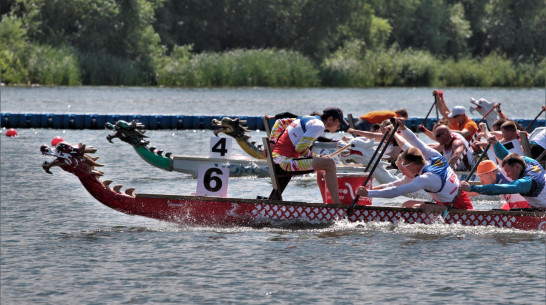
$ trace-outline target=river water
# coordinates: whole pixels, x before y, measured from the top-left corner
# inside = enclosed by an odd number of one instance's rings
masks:
[[[190,194],[196,190],[196,180],[186,175],[153,168],[139,158],[130,146],[117,140],[112,145],[105,140],[107,130],[18,129],[19,138],[8,138],[1,134],[1,232],[1,304],[357,304],[544,304],[546,300],[546,233],[479,227],[470,228],[453,225],[414,225],[378,223],[361,224],[337,223],[330,227],[301,228],[187,227],[119,213],[100,204],[89,195],[74,176],[55,167],[49,176],[41,168],[42,161],[51,159],[40,155],[39,147],[58,135],[72,143],[82,142],[97,148],[98,162],[104,164],[104,178],[145,193]],[[197,89],[85,87],[75,88],[2,88],[1,112],[186,114],[227,115],[259,115],[287,111],[304,114],[337,104],[348,113],[359,114],[372,110],[407,107],[411,116],[424,117],[432,102],[431,88],[419,89],[396,88],[388,89]],[[512,118],[534,118],[544,103],[544,89],[444,89],[449,107],[458,104],[468,106],[469,97],[483,97],[502,103],[503,110]],[[153,145],[176,154],[199,155],[209,146],[211,130],[151,130],[147,132]],[[270,194],[271,185],[267,178],[231,178],[227,196],[249,198]],[[285,199],[303,201],[321,201],[315,181],[306,178],[293,181],[284,194]],[[478,208],[496,208],[501,203],[494,198],[474,203]],[[384,201],[374,199],[374,204],[400,205],[404,198]],[[251,131],[250,136],[259,140],[264,131]],[[243,153],[235,143],[235,153]]]

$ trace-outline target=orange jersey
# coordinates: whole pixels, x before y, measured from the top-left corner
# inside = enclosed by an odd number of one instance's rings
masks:
[[[391,118],[396,117],[396,113],[394,111],[388,110],[383,110],[381,111],[373,111],[365,114],[359,117],[359,119],[363,119],[367,121],[368,123],[373,124],[379,124],[383,122],[383,121]]]
[[[467,116],[465,116],[466,120],[461,124],[459,124],[455,122],[450,120],[448,127],[449,129],[461,131],[465,129],[467,129],[470,133],[469,135],[465,137],[466,140],[470,142],[475,133],[478,131],[478,127],[476,123],[471,119]]]

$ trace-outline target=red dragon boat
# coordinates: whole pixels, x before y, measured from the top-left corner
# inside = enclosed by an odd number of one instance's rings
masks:
[[[75,175],[91,195],[106,206],[125,214],[142,216],[160,220],[188,225],[225,226],[239,225],[252,226],[276,225],[286,223],[292,224],[329,225],[338,220],[346,219],[351,222],[379,222],[432,224],[436,223],[459,224],[466,226],[491,226],[527,230],[546,230],[546,212],[530,211],[474,210],[452,210],[444,220],[441,215],[444,210],[430,211],[408,208],[358,205],[350,216],[346,217],[348,205],[283,201],[279,200],[206,197],[156,194],[134,194],[134,188],[129,188],[122,192],[119,185],[111,187],[112,181],[98,179],[104,174],[95,168],[103,165],[96,162],[98,158],[87,155],[97,151],[93,148],[84,144],[72,145],[63,141],[54,148],[42,144],[40,149],[43,154],[55,157],[54,161],[45,161],[42,166],[46,172],[51,174],[50,169],[55,166]]]

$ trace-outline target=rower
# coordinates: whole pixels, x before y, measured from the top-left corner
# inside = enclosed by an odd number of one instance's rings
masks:
[[[438,101],[437,106],[439,111],[442,115],[448,122],[448,127],[452,130],[461,134],[466,140],[470,142],[475,133],[478,131],[478,127],[476,123],[466,115],[465,107],[461,106],[454,106],[451,111],[449,109],[446,104],[442,94],[438,94]]]
[[[395,138],[404,151],[398,158],[397,163],[398,168],[404,176],[403,178],[393,182],[376,187],[369,191],[365,188],[361,187],[357,190],[357,194],[361,196],[369,197],[392,198],[408,194],[422,189],[429,193],[433,198],[435,202],[416,201],[412,200],[404,203],[402,207],[420,207],[427,203],[431,203],[448,207],[457,195],[453,207],[457,209],[472,209],[473,207],[465,191],[458,196],[459,181],[455,173],[438,151],[430,147],[415,136],[416,135],[404,126],[405,120],[398,118],[401,134],[395,134]]]
[[[447,160],[450,166],[456,170],[470,170],[475,162],[473,155],[474,151],[464,137],[460,134],[453,132],[445,125],[437,125],[433,130],[432,134],[438,144],[429,145],[441,153],[443,157]],[[462,158],[463,162],[459,162],[456,169],[455,166],[464,152],[465,154]]]
[[[504,183],[510,183],[510,180],[507,179],[504,172],[498,168],[497,164],[491,160],[485,160],[480,163],[477,168],[477,175],[483,185],[495,184]],[[501,209],[508,210],[514,208],[528,208],[530,207],[527,201],[519,194],[501,194],[499,195],[504,202]],[[468,196],[473,196],[478,195],[478,193],[472,192]]]
[[[507,178],[514,180],[508,183],[501,183],[486,185],[471,185],[465,182],[461,182],[461,190],[468,191],[489,195],[512,194],[521,194],[523,198],[527,201],[532,208],[540,210],[546,210],[546,177],[544,169],[536,160],[513,153],[510,153],[498,140],[493,134],[488,138],[488,142],[493,145],[496,156],[502,159],[502,167],[506,173]]]
[[[493,133],[504,147],[511,153],[515,153],[521,155],[525,155],[521,145],[519,138],[520,138],[516,123],[513,121],[507,121],[502,124],[500,128],[500,132],[493,132]],[[480,130],[483,131],[479,134],[483,136],[483,137],[488,138],[490,134],[487,130],[485,123],[480,123]],[[494,160],[497,164],[503,159],[497,157],[493,151],[489,151],[488,156],[490,160]],[[474,144],[478,146],[486,146],[488,142],[475,142]]]

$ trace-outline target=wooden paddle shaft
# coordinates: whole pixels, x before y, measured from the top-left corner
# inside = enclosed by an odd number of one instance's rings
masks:
[[[529,131],[528,130],[532,125],[544,111],[545,110],[541,110],[541,111],[529,124],[525,129],[525,131]]]
[[[488,143],[484,150],[468,175],[465,180],[465,182],[468,182],[474,174],[479,164],[485,156],[491,145],[491,143]],[[451,209],[461,193],[461,190],[459,189],[456,195],[453,199],[450,204],[444,212],[442,216],[445,219]]]
[[[423,121],[421,125],[423,125],[424,126],[432,110],[437,103],[437,96],[435,96],[434,99],[434,101],[426,116]]]
[[[362,186],[366,186],[373,174],[378,165],[381,161],[381,158],[389,145],[385,144],[382,149],[374,164],[374,165],[368,174],[365,181]],[[346,216],[351,216],[354,209],[358,201],[360,196],[357,194],[355,198],[350,206],[347,210]],[[396,133],[399,126],[400,125],[396,124],[395,125],[386,143],[389,143],[392,139]],[[382,143],[381,142],[376,151],[377,152]],[[382,142],[385,138],[385,136],[382,140]]]
[[[476,139],[477,137],[478,131],[475,132],[468,144],[468,146],[465,146],[465,147],[462,154],[459,157],[453,167],[454,170],[456,170],[462,160],[467,153],[468,149]],[[501,105],[499,103],[498,105],[489,110],[482,118],[482,119],[478,121],[477,125],[478,125],[485,120],[485,119],[493,110],[499,106]],[[489,127],[486,121],[487,128],[489,129]]]
[[[353,144],[349,144],[345,146],[330,154],[329,157],[334,157],[340,153],[348,149],[353,146]]]

